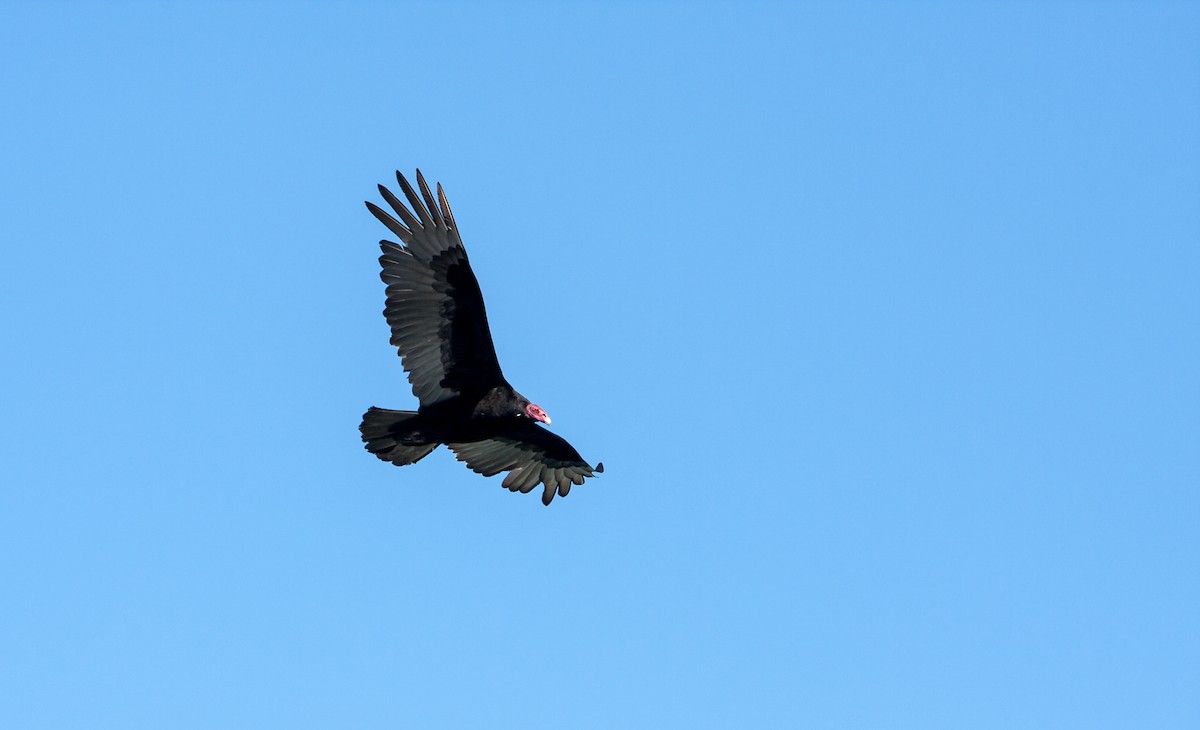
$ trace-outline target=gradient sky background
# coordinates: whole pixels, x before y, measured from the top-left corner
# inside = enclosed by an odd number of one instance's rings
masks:
[[[645,727],[1196,728],[1200,714],[1200,7],[1155,3],[848,4],[133,4],[10,2],[0,5],[1,320],[0,725],[14,728]],[[445,451],[400,470],[364,453],[356,428],[364,408],[415,403],[387,336],[375,243],[386,233],[361,205],[394,171],[418,168],[445,184],[484,291],[505,375],[554,417],[554,429],[609,471],[548,507],[468,472]]]

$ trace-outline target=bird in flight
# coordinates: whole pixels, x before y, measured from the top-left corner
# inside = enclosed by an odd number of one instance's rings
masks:
[[[417,462],[443,443],[470,469],[487,477],[508,471],[502,486],[525,494],[542,484],[542,503],[548,505],[556,494],[565,498],[572,487],[603,471],[602,463],[592,468],[568,442],[541,426],[552,421],[545,411],[517,392],[504,378],[494,349],[481,292],[461,240],[458,227],[439,182],[436,201],[419,169],[416,174],[420,197],[400,171],[395,175],[412,211],[382,184],[378,191],[400,220],[368,200],[366,206],[402,243],[382,240],[381,277],[386,286],[385,317],[420,408],[414,412],[372,407],[364,414],[360,429],[365,448],[380,459],[401,466]]]

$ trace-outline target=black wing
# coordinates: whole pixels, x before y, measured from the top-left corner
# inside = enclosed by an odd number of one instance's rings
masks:
[[[437,203],[419,170],[416,177],[425,204],[399,171],[396,177],[416,216],[382,184],[378,190],[403,222],[368,201],[367,208],[405,244],[381,240],[381,277],[387,286],[385,316],[392,331],[391,343],[397,347],[414,392],[423,407],[465,392],[481,392],[504,382],[494,349],[479,286],[472,271],[453,216],[441,185],[437,184]]]
[[[455,453],[458,460],[465,462],[470,469],[485,476],[492,476],[503,471],[510,471],[502,485],[512,491],[529,492],[538,484],[544,485],[543,504],[548,505],[556,493],[560,496],[566,497],[572,485],[582,485],[586,477],[592,477],[603,472],[603,465],[590,466],[567,441],[538,425],[531,423],[523,423],[504,435],[476,442],[447,444]]]

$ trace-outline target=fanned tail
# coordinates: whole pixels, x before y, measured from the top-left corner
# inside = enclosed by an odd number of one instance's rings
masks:
[[[427,455],[440,444],[436,442],[428,442],[421,436],[419,413],[410,411],[399,411],[372,407],[364,414],[360,429],[366,449],[382,460],[401,466],[415,463]]]

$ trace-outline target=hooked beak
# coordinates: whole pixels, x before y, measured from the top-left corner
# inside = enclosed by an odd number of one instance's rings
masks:
[[[551,423],[551,419],[541,407],[533,404],[531,404],[526,407],[526,414],[531,418],[536,421],[544,423],[548,425]]]

